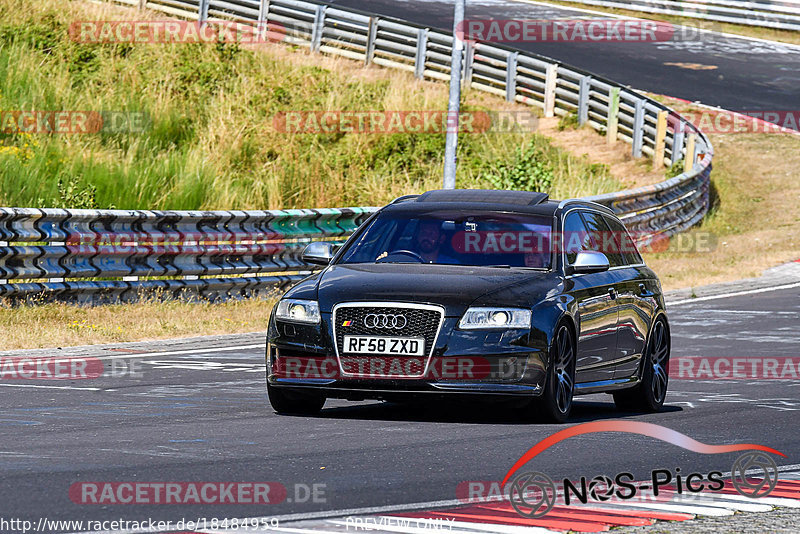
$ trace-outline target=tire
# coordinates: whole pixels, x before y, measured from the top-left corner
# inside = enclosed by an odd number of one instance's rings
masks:
[[[295,415],[315,415],[319,413],[326,401],[326,397],[317,393],[313,393],[282,388],[276,388],[268,384],[267,387],[268,396],[271,406],[278,414]]]
[[[670,353],[670,334],[665,321],[660,317],[654,324],[642,360],[641,381],[636,387],[613,393],[615,404],[620,410],[638,412],[659,412],[662,408],[667,394],[668,380],[668,369]]]
[[[566,324],[562,324],[558,327],[551,349],[551,364],[549,368],[544,392],[541,397],[534,402],[535,418],[543,422],[556,423],[566,422],[570,417],[573,401],[575,379],[576,349],[571,328]]]

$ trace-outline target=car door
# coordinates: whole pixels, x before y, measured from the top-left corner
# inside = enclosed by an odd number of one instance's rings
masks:
[[[574,274],[566,276],[566,283],[569,293],[577,300],[579,332],[578,347],[576,363],[576,383],[587,383],[614,379],[613,361],[616,348],[616,333],[618,318],[614,273],[608,272]],[[569,211],[565,217],[563,237],[567,265],[572,263],[580,250],[598,250],[598,245],[593,236],[593,231],[586,223],[581,210]]]
[[[606,253],[614,270],[618,295],[619,318],[618,322],[615,379],[627,378],[637,372],[640,360],[645,349],[646,340],[654,310],[653,292],[642,272],[643,262],[630,236],[622,223],[616,218],[605,215],[603,217],[611,232],[609,242],[613,241],[612,249]]]

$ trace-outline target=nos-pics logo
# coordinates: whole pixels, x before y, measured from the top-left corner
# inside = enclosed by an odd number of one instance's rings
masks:
[[[702,454],[720,454],[739,451],[746,451],[734,460],[731,471],[731,483],[738,493],[749,498],[765,497],[773,491],[778,481],[778,466],[768,453],[786,456],[781,452],[762,445],[750,444],[724,445],[707,445],[665,427],[649,423],[622,421],[605,421],[577,425],[561,431],[541,441],[520,458],[508,472],[501,485],[506,486],[511,505],[522,517],[537,518],[545,515],[560,501],[567,505],[574,500],[586,505],[589,499],[602,502],[614,499],[625,501],[650,490],[656,498],[661,491],[696,493],[704,491],[720,491],[726,486],[721,472],[679,474],[679,468],[674,472],[664,469],[652,470],[650,481],[634,482],[632,473],[619,473],[613,479],[602,474],[589,480],[582,476],[578,483],[565,478],[562,482],[562,494],[560,500],[556,483],[546,474],[536,471],[528,471],[513,475],[529,460],[551,446],[569,437],[596,432],[623,432],[640,434],[656,438]]]

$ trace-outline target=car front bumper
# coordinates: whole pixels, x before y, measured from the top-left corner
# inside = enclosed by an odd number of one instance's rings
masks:
[[[267,354],[267,380],[270,387],[315,390],[329,397],[355,400],[405,398],[415,395],[428,396],[450,396],[455,395],[484,396],[533,397],[542,394],[546,373],[548,348],[544,337],[529,329],[497,330],[460,330],[456,328],[458,318],[446,317],[432,351],[426,359],[425,373],[415,377],[372,376],[370,372],[351,374],[345,373],[342,361],[334,348],[329,321],[325,319],[319,325],[302,325],[271,321],[268,333]]]

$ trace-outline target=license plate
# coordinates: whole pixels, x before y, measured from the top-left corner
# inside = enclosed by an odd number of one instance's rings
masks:
[[[366,354],[424,356],[424,348],[425,342],[423,338],[388,337],[380,336],[345,336],[343,352],[351,354]]]

